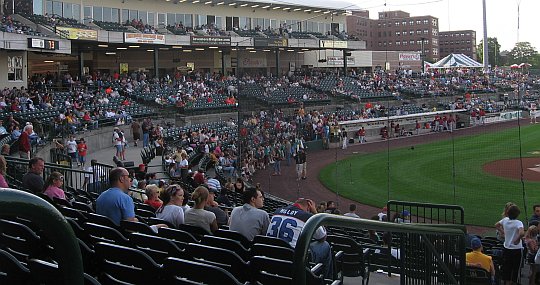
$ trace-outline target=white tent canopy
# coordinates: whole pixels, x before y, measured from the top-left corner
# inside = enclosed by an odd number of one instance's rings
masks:
[[[451,54],[435,63],[430,65],[430,68],[482,68],[483,66],[482,64],[478,62],[463,54]]]

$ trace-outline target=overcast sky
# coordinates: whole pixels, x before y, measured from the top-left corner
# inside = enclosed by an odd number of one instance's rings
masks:
[[[384,7],[384,0],[347,0],[359,7],[370,11],[370,18],[374,19],[378,17],[378,12],[392,10],[402,10],[408,12],[413,16],[431,15],[439,18],[439,31],[471,29],[477,31],[477,44],[483,37],[482,12],[482,0],[386,0],[388,6]],[[540,48],[540,33],[534,31],[540,26],[540,17],[538,13],[540,9],[540,0],[486,0],[487,8],[488,37],[498,37],[502,50],[509,50],[513,48],[518,38],[517,26],[518,4],[520,2],[520,18],[519,41],[529,41],[538,52]]]

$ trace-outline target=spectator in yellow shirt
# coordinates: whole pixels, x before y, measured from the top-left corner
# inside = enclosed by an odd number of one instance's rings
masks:
[[[495,270],[493,262],[492,257],[482,253],[482,244],[480,238],[473,238],[471,241],[471,247],[473,251],[466,254],[466,265],[469,266],[478,267],[490,272],[492,281],[495,280]]]

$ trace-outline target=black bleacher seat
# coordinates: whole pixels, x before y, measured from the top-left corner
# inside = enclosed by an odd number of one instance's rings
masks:
[[[185,252],[177,246],[174,242],[169,239],[140,233],[134,233],[130,235],[130,240],[135,247],[140,250],[146,253],[154,259],[157,263],[162,264],[164,260],[168,257],[172,257],[185,258]]]
[[[294,255],[294,250],[291,248],[284,247],[265,244],[256,243],[251,246],[251,252],[253,256],[265,256],[267,257],[281,259],[293,261]]]
[[[161,266],[156,263],[149,255],[140,250],[123,246],[107,243],[100,242],[95,245],[96,254],[101,263],[102,273],[99,279],[101,283],[112,284],[110,283],[121,284],[155,284],[161,272]]]
[[[326,240],[331,244],[334,254],[340,251],[343,252],[340,259],[335,261],[339,272],[340,270],[343,276],[348,277],[362,277],[362,284],[369,284],[370,266],[369,258],[371,254],[371,250],[369,249],[364,250],[364,248],[354,240],[348,237],[335,235],[328,235]]]
[[[292,285],[293,267],[293,262],[261,256],[255,256],[249,261],[253,282],[259,282],[256,284],[269,285]],[[306,267],[306,284],[321,285],[325,284],[325,279],[318,275],[321,268],[321,264],[318,264],[310,270]],[[333,284],[340,284],[339,280],[329,282]]]
[[[158,234],[147,224],[142,222],[129,221],[123,220],[120,223],[120,227],[127,233],[141,233],[149,235],[154,235]]]
[[[116,229],[119,229],[119,226],[114,223],[109,217],[95,213],[87,213],[84,215],[88,218],[87,219],[89,222],[97,224],[102,225]]]
[[[473,285],[488,285],[492,284],[491,281],[491,274],[487,271],[484,269],[477,267],[467,266],[466,269],[466,284]]]
[[[183,249],[190,243],[199,243],[200,240],[196,239],[192,234],[183,230],[176,229],[172,228],[159,228],[158,231],[158,236],[172,240],[179,248]]]
[[[188,232],[193,235],[196,239],[201,240],[203,236],[211,234],[204,229],[196,226],[188,225],[184,224],[180,224],[178,227],[178,229]]]
[[[198,262],[214,265],[222,268],[228,271],[239,280],[248,281],[249,277],[249,265],[244,259],[235,252],[227,249],[200,244],[190,243],[186,248],[186,256],[188,256],[192,259]]]
[[[230,230],[222,229],[220,228],[215,232],[215,236],[220,237],[231,239],[239,242],[246,248],[250,248],[252,243],[251,241],[250,241],[244,236],[238,232]]]
[[[5,250],[16,258],[22,263],[25,264],[31,257],[40,257],[44,254],[41,239],[34,231],[27,226],[10,220],[0,219],[0,244],[3,248]]]
[[[259,243],[261,244],[265,244],[283,247],[288,248],[292,248],[289,243],[281,239],[273,237],[258,235],[254,237],[253,244]]]
[[[37,259],[31,259],[28,263],[28,267],[34,280],[39,284],[45,285],[49,285],[58,284],[59,280],[61,280],[61,273],[57,264]],[[84,272],[84,285],[100,285],[100,283],[94,278],[88,274]]]
[[[92,244],[95,244],[99,242],[104,242],[127,246],[131,246],[130,241],[120,232],[117,229],[103,225],[87,222],[82,227],[85,231],[90,237]]]
[[[0,284],[31,284],[31,279],[30,270],[25,266],[16,258],[8,252],[4,250],[0,249]]]
[[[235,240],[215,236],[207,235],[201,238],[201,244],[202,244],[219,248],[227,249],[232,251],[239,255],[243,260],[248,260],[251,258],[251,254],[249,250],[244,247],[241,243]]]
[[[174,258],[168,258],[164,264],[164,271],[167,278],[164,283],[174,285],[179,284],[198,284],[221,285],[238,285],[243,284],[235,278],[235,277],[225,270],[216,266],[196,262]]]

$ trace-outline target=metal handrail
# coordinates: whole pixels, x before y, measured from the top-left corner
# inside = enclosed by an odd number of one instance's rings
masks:
[[[310,217],[306,223],[297,242],[293,262],[293,284],[303,285],[307,284],[305,269],[308,264],[306,258],[311,240],[313,235],[319,226],[330,226],[356,228],[360,228],[397,233],[409,233],[422,235],[427,240],[426,236],[430,234],[454,236],[465,236],[466,232],[466,227],[462,225],[451,224],[447,225],[437,224],[438,225],[410,224],[400,224],[376,221],[358,218],[353,218],[330,214],[321,213]],[[462,272],[465,270],[465,255],[463,250],[459,265]],[[435,258],[446,274],[450,272],[447,266],[440,261],[440,258]],[[461,248],[466,249],[465,240],[463,237]],[[460,284],[451,276],[449,278],[456,284]],[[433,247],[428,245],[428,250],[433,251]]]
[[[83,285],[84,283],[82,258],[78,242],[72,229],[67,221],[60,212],[49,203],[42,199],[34,195],[19,190],[4,188],[0,190],[0,207],[4,216],[15,216],[24,218],[30,220],[40,228],[51,242],[54,248],[58,258],[59,268],[62,278],[62,284],[71,285]]]

